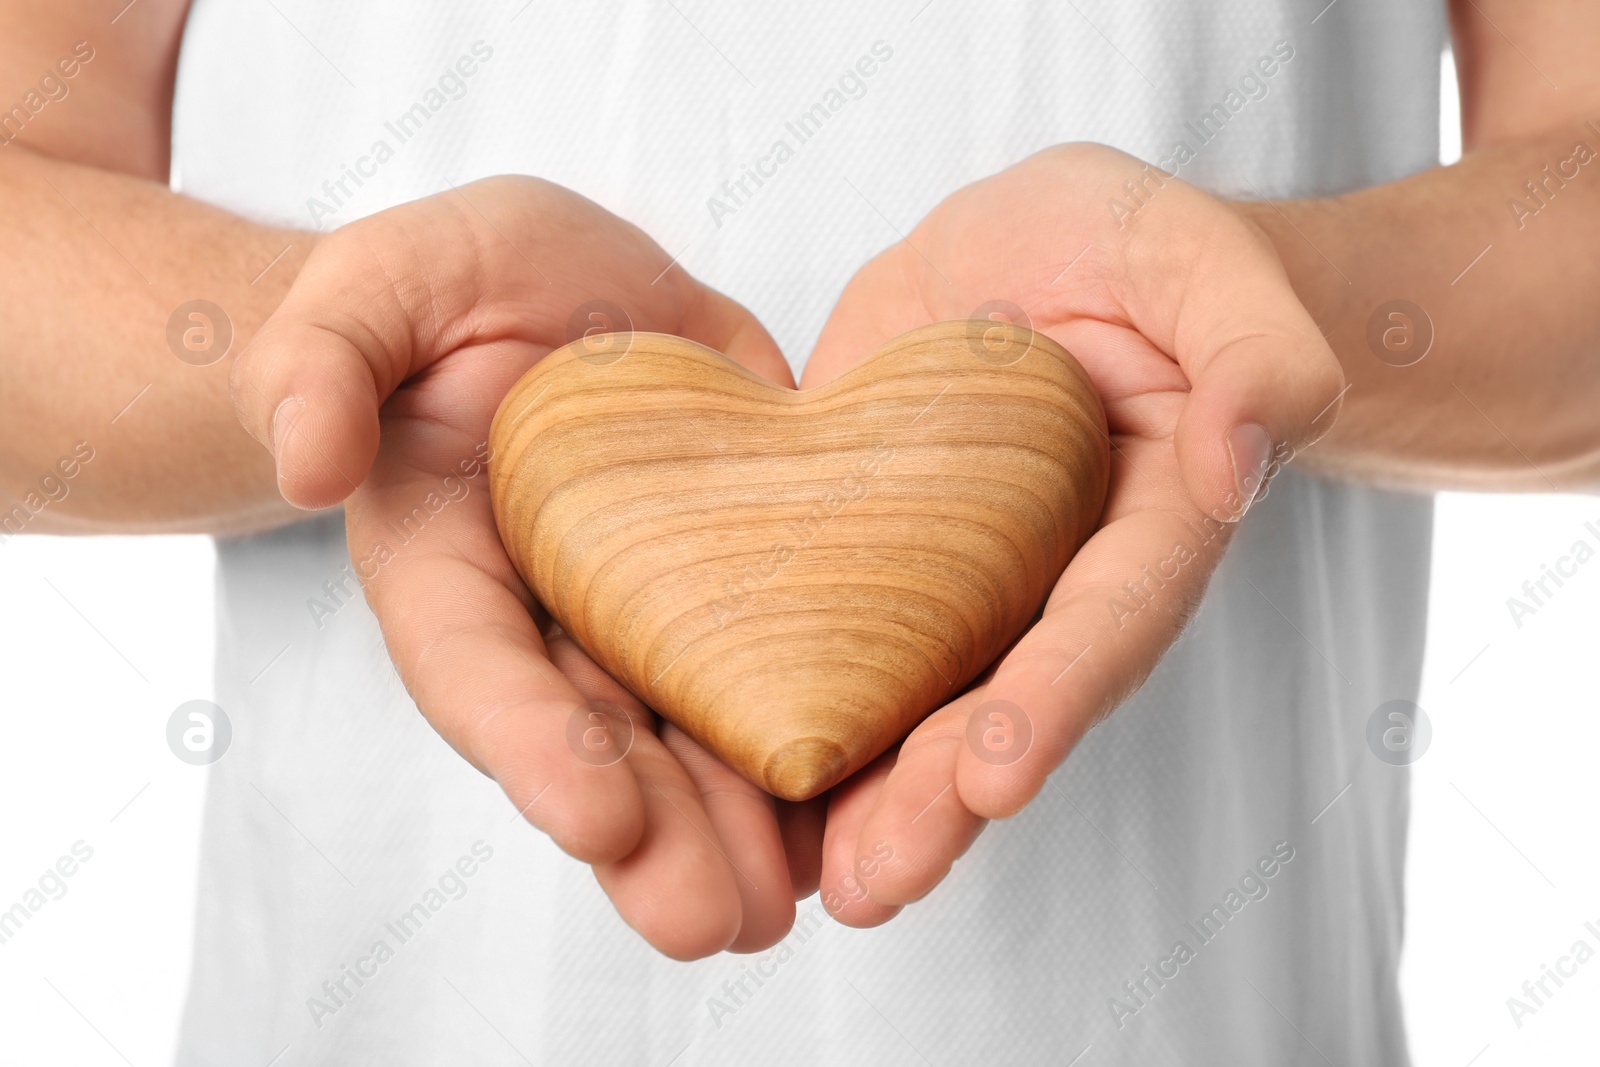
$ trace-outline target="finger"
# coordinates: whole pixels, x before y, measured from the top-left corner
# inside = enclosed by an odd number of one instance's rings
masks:
[[[462,561],[420,559],[396,565],[377,606],[391,653],[418,705],[438,733],[470,762],[497,781],[519,812],[574,857],[593,864],[626,855],[636,844],[645,824],[639,789],[626,763],[595,763],[574,752],[571,724],[588,702],[546,659],[524,606],[500,584]],[[395,599],[413,609],[398,616],[387,607]]]
[[[462,756],[501,785],[517,810],[575,858],[593,863],[625,857],[639,841],[646,821],[639,787],[627,762],[596,760],[571,743],[572,724],[587,700],[551,663],[490,521],[486,492],[470,493],[431,517],[411,541],[398,544],[390,517],[411,520],[414,505],[438,484],[430,478],[400,480],[391,473],[353,498],[346,515],[353,561],[400,675],[427,720]]]
[[[794,924],[794,897],[773,798],[716,758],[685,733],[670,724],[663,724],[660,734],[663,744],[682,766],[696,789],[724,858],[735,873],[740,900],[741,923],[738,935],[728,947],[733,952],[756,952],[776,944]]]
[[[956,789],[965,807],[984,818],[1006,818],[1027,804],[1087,730],[1140,685],[1192,616],[1234,526],[1203,515],[1189,506],[1135,508],[1114,513],[1073,559],[1046,606],[1044,614],[1001,663],[987,686],[966,725],[969,741],[957,748]],[[1113,474],[1113,501],[1119,487]]]
[[[675,958],[692,959],[721,950],[756,952],[779,941],[793,924],[794,906],[770,797],[722,764],[677,728],[664,724],[659,735],[649,733],[653,717],[637,699],[603,670],[553,622],[548,640],[552,663],[589,698],[615,702],[637,716],[636,752],[628,753],[635,767],[660,768],[661,776],[644,779],[646,807],[654,802],[669,830],[709,825],[716,861],[704,855],[705,838],[687,842],[696,850],[689,862],[720,864],[732,872],[738,896],[736,939],[726,945],[716,909],[727,910],[716,891],[709,896],[695,882],[685,882],[674,864],[670,845],[648,840],[656,855],[646,860],[615,865],[597,875],[624,920],[661,951]],[[682,777],[671,770],[670,760],[678,764],[699,796],[674,804],[666,799],[682,789]],[[675,901],[663,898],[661,887],[682,885]],[[702,869],[695,876],[710,877],[715,890],[726,879]],[[666,748],[667,761],[656,750]]]
[[[679,751],[669,749],[669,738],[653,733],[654,717],[642,703],[601,669],[558,625],[552,623],[549,644],[552,662],[590,699],[612,701],[633,716],[634,730],[626,761],[642,788],[647,822],[637,849],[621,862],[595,866],[596,877],[622,918],[658,950],[676,959],[695,959],[733,946],[727,939],[734,933],[741,941],[749,924],[755,937],[777,925],[776,942],[792,922],[792,901],[787,901],[781,851],[772,840],[776,828],[736,806],[715,814],[703,795],[743,783],[745,799],[756,790],[708,756],[679,731],[667,726]],[[747,905],[743,886],[734,880],[735,897],[730,901],[726,889],[739,874],[720,840],[755,840],[757,856],[744,869],[754,869],[772,891]],[[786,906],[790,913],[787,921],[772,918]],[[725,828],[742,836],[722,836]]]
[[[820,895],[824,908],[841,924],[861,928],[881,925],[898,913],[899,908],[874,901],[857,872],[856,859],[861,829],[893,765],[896,753],[892,750],[830,790],[824,836]]]
[[[778,821],[789,870],[792,892],[796,901],[806,898],[819,890],[822,867],[822,853],[827,805],[826,794],[801,802],[777,801]]]
[[[792,371],[776,342],[761,323],[743,306],[718,292],[695,283],[693,313],[686,318],[683,335],[723,353],[747,368],[775,383],[790,388],[796,387]]]
[[[971,710],[984,698],[976,690],[924,720],[901,745],[899,755],[858,832],[853,868],[876,903],[888,905],[906,905],[922,898],[946,876],[955,861],[967,851],[986,823],[967,808],[955,786],[958,758],[967,741],[966,727]]]
[[[741,934],[743,901],[738,873],[719,840],[718,829],[703,806],[697,786],[684,767],[655,734],[641,730],[626,760],[636,776],[643,798],[646,825],[637,848],[620,861],[594,865],[595,876],[623,919],[657,950],[674,959],[695,960],[729,948]],[[785,883],[778,896],[788,896]]]

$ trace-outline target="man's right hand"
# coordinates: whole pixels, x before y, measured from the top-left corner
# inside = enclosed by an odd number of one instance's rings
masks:
[[[680,958],[765,948],[788,932],[796,898],[815,889],[821,807],[781,805],[651,713],[599,668],[543,614],[501,547],[484,478],[478,492],[448,492],[479,471],[491,420],[506,391],[536,361],[571,339],[573,312],[593,300],[624,309],[633,329],[677,334],[711,346],[775,381],[793,385],[775,342],[744,308],[693,280],[642,232],[569,190],[531,178],[499,176],[351,222],[318,243],[283,302],[239,357],[232,373],[234,404],[246,429],[274,454],[280,492],[299,508],[318,509],[344,502],[351,556],[363,562],[365,591],[401,676],[428,721],[462,756],[499,782],[517,809],[573,856],[590,863],[623,918],[663,953]],[[574,718],[587,727],[585,704],[598,699],[624,707],[633,720],[631,747],[617,762],[584,758],[568,740]],[[394,531],[420,507],[429,515],[398,548]],[[631,325],[603,312],[596,324],[612,329]],[[795,854],[795,878],[785,857],[786,843]]]

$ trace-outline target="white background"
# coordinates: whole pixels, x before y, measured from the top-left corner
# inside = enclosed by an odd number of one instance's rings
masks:
[[[143,1066],[170,1063],[187,976],[204,771],[178,762],[165,747],[165,722],[179,703],[211,695],[212,549],[205,538],[24,538],[0,544],[0,642],[6,666],[0,681],[0,813],[0,912],[12,904],[81,839],[94,854],[19,934],[0,947],[0,1062]],[[1581,539],[1600,547],[1600,497],[1447,495],[1438,502],[1430,625],[1421,704],[1434,724],[1433,744],[1415,765],[1403,992],[1417,1067],[1452,1067],[1595,1062],[1595,1019],[1600,1017],[1600,958],[1583,966],[1517,1027],[1505,1003],[1582,938],[1598,950],[1600,922],[1600,861],[1595,852],[1593,777],[1600,747],[1594,668],[1600,656],[1600,558],[1583,567],[1538,612],[1515,625],[1505,602]],[[1452,70],[1446,66],[1444,160],[1458,157]]]

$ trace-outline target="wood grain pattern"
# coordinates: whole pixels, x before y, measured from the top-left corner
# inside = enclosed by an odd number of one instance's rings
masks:
[[[676,337],[644,333],[608,335],[598,351],[579,341],[545,357],[511,389],[491,427],[490,489],[500,535],[526,583],[559,623],[619,682],[769,792],[792,801],[816,795],[880,754],[987,667],[1036,615],[1055,580],[1098,521],[1107,487],[1109,457],[1103,410],[1085,372],[1059,344],[1022,326],[976,320],[934,324],[902,335],[829,384],[802,393],[775,386],[709,349]]]

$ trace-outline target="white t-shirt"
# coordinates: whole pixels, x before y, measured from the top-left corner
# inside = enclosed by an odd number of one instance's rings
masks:
[[[213,769],[207,808],[194,976],[182,1038],[181,1064],[979,1064],[1393,1064],[1406,1062],[1397,988],[1408,777],[1368,751],[1366,721],[1385,700],[1415,697],[1422,647],[1432,502],[1289,473],[1250,515],[1193,625],[1139,693],[1084,741],[1022,815],[991,827],[932,895],[878,930],[843,929],[809,899],[789,940],[769,953],[678,963],[659,956],[619,920],[587,869],[559,852],[425,725],[399,682],[362,598],[331,595],[350,563],[337,517],[219,543],[218,701],[233,719],[233,746]],[[1053,143],[1095,139],[1160,163],[1188,144],[1181,177],[1222,194],[1315,195],[1390,181],[1436,163],[1439,58],[1446,18],[1438,0],[1247,1],[1212,6],[1176,0],[746,4],[700,0],[477,4],[197,0],[182,49],[175,105],[174,181],[184,191],[256,219],[324,228],[485,175],[521,171],[568,185],[643,227],[695,275],[751,307],[799,366],[849,275],[954,189]],[[736,200],[727,191],[782,139],[793,150]]]

